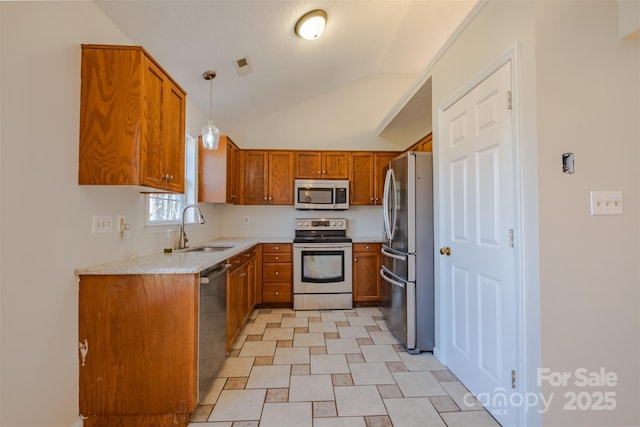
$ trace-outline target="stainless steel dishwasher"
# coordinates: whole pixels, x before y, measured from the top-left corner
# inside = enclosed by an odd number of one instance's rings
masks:
[[[208,391],[226,356],[226,320],[227,302],[226,273],[230,265],[223,262],[204,270],[200,274],[199,318],[198,341],[198,400],[202,399]]]

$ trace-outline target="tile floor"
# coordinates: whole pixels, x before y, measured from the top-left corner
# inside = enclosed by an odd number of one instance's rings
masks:
[[[478,401],[468,406],[464,397],[467,390],[448,369],[439,363],[430,353],[408,354],[389,331],[379,308],[369,307],[350,310],[294,311],[290,309],[259,309],[254,311],[218,374],[210,390],[192,415],[190,427],[326,427],[499,426]]]

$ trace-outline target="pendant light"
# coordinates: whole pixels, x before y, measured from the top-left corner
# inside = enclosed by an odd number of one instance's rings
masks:
[[[319,37],[324,30],[327,17],[325,10],[317,9],[304,14],[297,22],[295,28],[295,33],[302,38],[306,40],[313,40]]]
[[[203,79],[210,81],[210,118],[207,124],[202,129],[202,134],[203,148],[211,150],[217,150],[219,143],[220,131],[213,123],[213,80],[216,76],[216,72],[213,70],[209,70],[203,73]]]

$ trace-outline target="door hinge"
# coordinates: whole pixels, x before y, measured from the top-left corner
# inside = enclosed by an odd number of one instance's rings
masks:
[[[516,372],[517,371],[513,370],[511,372],[511,385],[512,389],[515,389],[516,387]]]
[[[510,247],[514,248],[514,231],[513,229],[509,229],[508,234],[509,232],[509,243]]]
[[[507,91],[507,109],[511,110],[512,108],[512,93],[511,91]]]

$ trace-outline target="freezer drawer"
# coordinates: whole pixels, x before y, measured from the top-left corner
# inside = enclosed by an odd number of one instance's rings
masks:
[[[388,325],[393,334],[398,338],[407,349],[408,352],[412,352],[416,347],[416,325],[415,316],[416,312],[415,291],[415,283],[405,281],[393,274],[384,265],[380,271],[383,283],[383,302],[382,311],[387,320]]]

